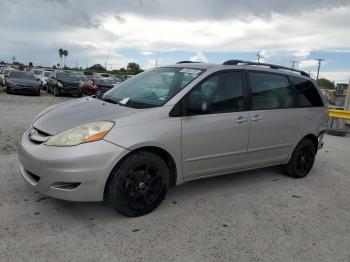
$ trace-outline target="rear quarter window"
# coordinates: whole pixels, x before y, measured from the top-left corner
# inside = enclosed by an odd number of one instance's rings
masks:
[[[324,105],[321,97],[315,85],[314,85],[312,81],[303,78],[295,77],[291,77],[291,80],[293,84],[295,91],[296,96],[297,104],[300,107],[323,107]]]

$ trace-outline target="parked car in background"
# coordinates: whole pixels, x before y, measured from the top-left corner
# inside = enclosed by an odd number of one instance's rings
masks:
[[[4,72],[6,68],[7,67],[1,67],[0,70],[0,87],[3,86],[3,80]]]
[[[5,69],[3,72],[2,78],[1,81],[2,86],[6,86],[6,77],[8,77],[8,75],[10,72],[16,70],[13,68],[8,68],[10,67],[6,68]]]
[[[282,165],[286,173],[293,178],[304,178],[312,169],[317,151],[323,144],[322,139],[327,128],[328,114],[327,102],[323,98],[315,82],[307,73],[292,68],[246,61],[231,60],[219,65],[200,63],[179,63],[175,65],[155,68],[139,74],[100,96],[75,100],[48,108],[36,117],[33,123],[23,135],[18,148],[21,174],[33,189],[49,196],[72,201],[99,201],[108,200],[117,211],[128,216],[139,216],[150,212],[162,202],[170,186],[178,185],[188,181],[270,166]],[[309,179],[318,179],[316,173]]]
[[[117,87],[122,81],[118,78],[111,78],[112,84],[113,82],[113,87]]]
[[[53,71],[42,71],[40,77],[40,79],[42,83],[42,88],[45,90],[47,90],[47,81],[49,77],[52,72]]]
[[[12,70],[8,75],[6,78],[6,92],[9,93],[31,94],[34,94],[40,96],[40,92],[41,86],[40,80],[35,77],[32,73],[23,71]]]
[[[38,69],[31,69],[31,71],[36,78],[40,80],[41,80],[41,76],[44,70]]]
[[[84,94],[87,95],[101,94],[113,88],[114,87],[114,83],[112,79],[106,78],[93,78],[83,84],[82,89]]]
[[[82,88],[82,87],[89,79],[88,77],[82,74],[74,74],[74,75],[77,79],[79,82],[80,87]]]
[[[58,71],[56,72],[52,72],[47,81],[47,85],[48,87],[47,89],[48,93],[52,93],[54,96],[58,96],[62,94],[71,94],[80,97],[82,96],[82,89],[80,88],[78,79],[74,76],[70,74],[65,72]]]

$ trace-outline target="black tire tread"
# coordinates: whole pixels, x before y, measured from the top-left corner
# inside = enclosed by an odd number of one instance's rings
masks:
[[[314,148],[315,152],[315,156],[316,154],[316,149],[314,143],[310,139],[306,138],[302,139],[304,140],[301,140],[294,150],[291,157],[290,158],[289,162],[285,165],[283,167],[285,173],[289,176],[295,178],[302,178],[306,176],[309,172],[303,175],[298,174],[298,173],[295,169],[293,163],[294,165],[294,160],[296,153],[299,149],[300,147],[306,143],[312,144]],[[310,171],[312,168],[311,166],[311,168]]]
[[[166,187],[165,192],[162,193],[159,198],[152,207],[146,210],[140,211],[136,211],[131,209],[124,205],[116,189],[116,185],[122,182],[122,173],[129,163],[133,161],[137,161],[137,159],[147,157],[151,157],[157,159],[169,172],[167,165],[161,157],[154,153],[147,151],[138,151],[125,157],[122,162],[118,164],[112,173],[107,185],[108,189],[108,193],[107,198],[108,200],[116,211],[123,215],[131,217],[140,216],[150,212],[156,208],[160,204],[164,198],[167,192],[169,186],[168,182]]]

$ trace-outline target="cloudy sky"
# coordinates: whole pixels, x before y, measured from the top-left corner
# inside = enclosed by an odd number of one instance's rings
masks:
[[[156,61],[160,65],[170,64],[180,60],[193,60],[220,63],[231,58],[256,60],[259,52],[264,61],[289,66],[293,60],[297,61],[296,66],[306,71],[315,72],[317,68],[315,58],[325,58],[321,71],[321,76],[339,82],[349,82],[350,73],[350,0],[247,0],[241,1],[219,0],[85,0],[0,0],[0,60],[11,61],[12,56],[24,63],[31,61],[36,65],[51,66],[59,62],[58,48],[68,49],[67,66],[77,65],[84,67],[97,63],[105,64],[107,59],[108,69],[124,67],[130,61],[138,62],[144,68],[155,67]]]

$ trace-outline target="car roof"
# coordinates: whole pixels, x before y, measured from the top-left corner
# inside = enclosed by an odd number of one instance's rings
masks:
[[[206,70],[210,68],[213,69],[217,69],[217,71],[228,69],[242,69],[258,71],[275,73],[280,74],[295,76],[307,79],[311,79],[309,75],[303,71],[292,68],[281,66],[269,64],[260,63],[252,62],[234,64],[221,64],[205,63],[197,62],[183,61],[185,62],[180,62],[176,64],[165,66],[160,67],[171,67],[188,68],[195,69]],[[246,61],[241,61],[244,62]]]

